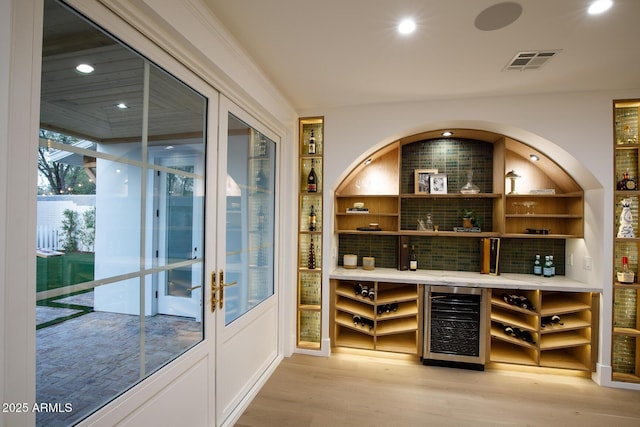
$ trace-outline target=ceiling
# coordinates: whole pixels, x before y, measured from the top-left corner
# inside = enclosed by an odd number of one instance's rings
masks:
[[[327,109],[351,105],[476,97],[640,88],[640,0],[614,0],[613,7],[603,14],[594,16],[586,14],[591,0],[519,0],[512,2],[497,0],[268,0],[203,0],[298,112]],[[555,50],[560,51],[539,69],[524,71],[504,71],[507,65],[519,51]],[[417,30],[411,36],[400,36],[395,29],[400,19],[409,16],[417,20]],[[481,30],[476,27],[476,18],[481,27],[495,27],[505,23],[519,4],[521,9],[514,22],[499,29]]]

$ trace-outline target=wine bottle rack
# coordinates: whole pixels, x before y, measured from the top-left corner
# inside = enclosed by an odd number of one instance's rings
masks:
[[[331,337],[333,346],[402,353],[417,355],[421,346],[421,314],[422,298],[421,285],[378,282],[332,280],[332,305],[331,314],[333,327]],[[356,293],[355,289],[360,285],[373,290],[373,298]],[[354,322],[354,316],[365,320],[363,324]]]
[[[614,250],[612,263],[613,269],[612,285],[613,289],[612,320],[613,327],[612,334],[611,353],[612,381],[640,383],[640,303],[639,298],[640,286],[638,278],[639,270],[638,255],[640,251],[640,221],[639,210],[640,196],[637,185],[640,174],[640,145],[638,140],[640,99],[634,100],[622,100],[614,102],[614,191]],[[617,237],[621,219],[622,203],[625,199],[630,203],[631,221],[634,237]],[[621,257],[628,257],[630,270],[635,273],[633,283],[620,283],[617,279],[617,272],[621,271]],[[624,178],[625,172],[636,185],[624,185],[619,187],[618,183]]]
[[[595,363],[593,357],[596,353],[594,348],[597,341],[597,318],[594,314],[597,304],[598,294],[587,292],[560,292],[493,289],[491,293],[491,330],[490,361],[495,362],[586,371],[593,371]],[[524,296],[533,304],[533,309],[524,308],[504,301],[503,294]],[[506,327],[517,331],[517,336],[526,334],[532,339],[526,340],[505,332]],[[561,320],[557,323],[546,323],[546,319],[556,315]]]
[[[322,117],[312,117],[299,119],[299,175],[298,208],[298,251],[297,264],[298,268],[297,289],[297,347],[301,349],[314,350],[320,350],[322,341],[321,313],[322,303],[322,268],[323,200],[322,194],[323,182],[323,173],[324,133]],[[307,186],[307,178],[311,168],[312,160],[317,179],[316,192],[309,192]],[[309,141],[312,134],[315,139],[315,152],[309,152]],[[315,213],[315,227],[310,227],[310,215],[312,205]],[[313,255],[309,252],[313,241]]]

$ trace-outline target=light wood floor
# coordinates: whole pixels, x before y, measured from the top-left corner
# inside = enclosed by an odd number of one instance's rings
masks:
[[[396,427],[417,426],[556,426],[605,427],[640,426],[640,391],[615,389],[598,386],[588,378],[563,375],[553,372],[545,375],[501,369],[481,372],[439,367],[422,366],[417,360],[402,358],[390,359],[340,352],[328,358],[297,354],[284,360],[238,421],[236,427],[303,426],[372,426]]]

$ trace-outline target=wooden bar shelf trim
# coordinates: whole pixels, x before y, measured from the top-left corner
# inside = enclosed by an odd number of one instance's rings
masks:
[[[614,334],[617,335],[636,337],[640,337],[640,331],[639,329],[629,328],[618,327],[614,327]]]

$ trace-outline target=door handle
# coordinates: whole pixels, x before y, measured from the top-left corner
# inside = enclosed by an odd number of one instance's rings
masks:
[[[215,271],[212,271],[210,277],[210,282],[211,304],[211,312],[214,313],[216,308],[217,299],[216,297],[216,293],[218,289],[216,282],[216,275]]]
[[[192,291],[203,287],[200,285],[196,285],[198,286],[195,286],[187,288],[188,291]]]
[[[221,269],[219,274],[220,280],[220,287],[219,285],[220,293],[219,308],[221,309],[223,308],[224,300],[224,289],[225,287],[237,285],[237,281],[234,281],[230,283],[224,283],[224,271],[222,270]]]

